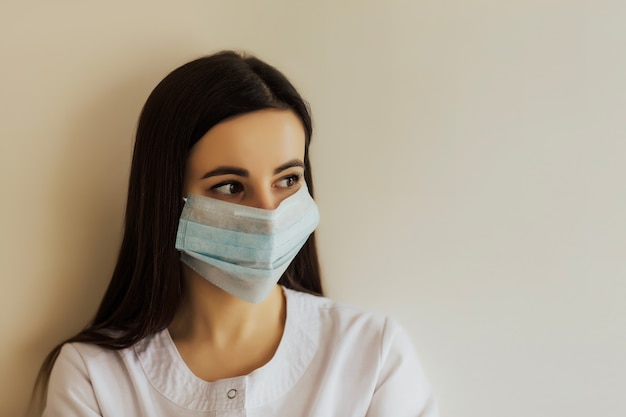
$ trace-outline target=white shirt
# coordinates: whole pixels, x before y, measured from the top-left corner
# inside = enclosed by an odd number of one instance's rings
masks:
[[[44,417],[183,417],[216,416],[259,417],[263,416],[372,417],[438,417],[437,406],[409,338],[399,325],[383,316],[336,303],[328,299],[286,289],[287,315],[283,336],[274,356],[267,364],[247,375],[210,382],[199,379],[187,367],[181,358],[167,330],[155,334],[126,349],[115,351],[80,343],[65,344],[52,370]]]

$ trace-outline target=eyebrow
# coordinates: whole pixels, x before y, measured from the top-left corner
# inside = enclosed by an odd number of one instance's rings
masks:
[[[304,169],[305,167],[304,163],[300,160],[299,159],[295,159],[281,165],[274,170],[275,175],[290,168],[296,167],[300,167]]]
[[[235,175],[245,177],[249,177],[249,173],[247,170],[239,168],[226,166],[222,166],[208,172],[203,175],[201,179],[205,179],[213,176],[230,175],[228,174]]]
[[[221,166],[204,174],[200,179],[204,179],[215,176],[228,175],[234,175],[244,177],[249,177],[249,171],[244,169],[230,166]],[[305,168],[304,163],[298,159],[294,159],[281,165],[274,170],[274,175],[278,174],[290,168],[297,167]]]

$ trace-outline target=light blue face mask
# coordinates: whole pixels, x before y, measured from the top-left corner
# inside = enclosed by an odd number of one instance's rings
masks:
[[[245,206],[197,195],[190,195],[185,202],[179,223],[175,248],[181,252],[181,261],[207,280],[230,294],[252,303],[257,303],[265,299],[319,223],[319,211],[305,184],[296,193],[286,199],[274,210],[268,210]]]

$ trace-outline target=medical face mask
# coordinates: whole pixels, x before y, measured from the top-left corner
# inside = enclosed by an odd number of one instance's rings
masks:
[[[190,195],[186,200],[179,223],[175,248],[181,252],[181,260],[193,270],[213,284],[235,296],[252,303],[257,303],[266,299],[272,289],[319,223],[319,214],[315,203],[309,193],[307,188],[304,184],[296,193],[282,201],[276,209],[268,210],[245,206],[197,195]]]

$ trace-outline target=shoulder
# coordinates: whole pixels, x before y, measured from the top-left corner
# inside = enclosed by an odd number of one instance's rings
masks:
[[[89,384],[95,389],[105,387],[114,382],[118,386],[128,383],[136,376],[143,373],[140,361],[136,351],[138,346],[145,344],[153,344],[152,340],[159,334],[154,334],[129,347],[120,349],[113,349],[87,343],[66,343],[62,348],[55,362],[51,375],[51,381],[58,381],[60,387],[66,382],[81,380]]]
[[[81,380],[92,385],[97,384],[102,380],[108,381],[117,379],[121,373],[123,374],[126,367],[124,357],[129,355],[131,348],[116,350],[107,349],[96,345],[84,343],[67,343],[62,347],[56,360],[51,375],[51,386],[63,386],[67,383],[74,381]]]
[[[380,327],[384,326],[387,317],[380,313],[362,308],[339,302],[333,300],[322,296],[318,296],[292,290],[285,289],[288,300],[288,305],[290,309],[296,309],[299,315],[317,318],[323,321],[329,322],[333,322],[338,325],[352,327],[357,326]]]
[[[46,406],[44,416],[55,416],[59,415],[70,416],[91,416],[102,415],[95,389],[98,380],[104,375],[108,383],[113,383],[116,379],[115,370],[121,368],[113,364],[120,362],[115,352],[106,350],[94,345],[79,343],[67,343],[61,349],[52,369],[48,386]]]
[[[368,351],[372,354],[382,355],[395,344],[397,348],[412,350],[412,346],[406,333],[400,324],[393,319],[381,313],[335,301],[327,298],[289,290],[285,290],[289,301],[289,308],[297,310],[297,318],[299,323],[305,326],[309,323],[319,328],[319,334],[322,342],[335,343],[345,345],[360,345],[362,350]]]
[[[96,345],[84,343],[66,343],[60,351],[55,363],[55,367],[59,367],[71,365],[76,368],[83,368],[85,369],[94,365],[102,364],[104,365],[116,360],[118,356],[117,351],[106,349]]]
[[[111,415],[141,415],[141,396],[149,386],[135,351],[135,345],[124,349],[113,350],[91,344],[81,343],[67,343],[62,348],[54,364],[49,381],[45,416],[88,416]],[[146,344],[152,338],[146,338]]]
[[[314,342],[318,348],[312,368],[324,369],[324,380],[328,383],[333,381],[344,387],[348,386],[355,397],[368,399],[368,407],[367,416],[381,416],[386,415],[431,417],[438,415],[437,406],[410,337],[401,325],[393,319],[379,313],[333,301],[327,298],[289,291],[287,295],[289,300],[289,306],[295,306],[299,313],[297,319],[300,325],[316,334],[317,338]]]

